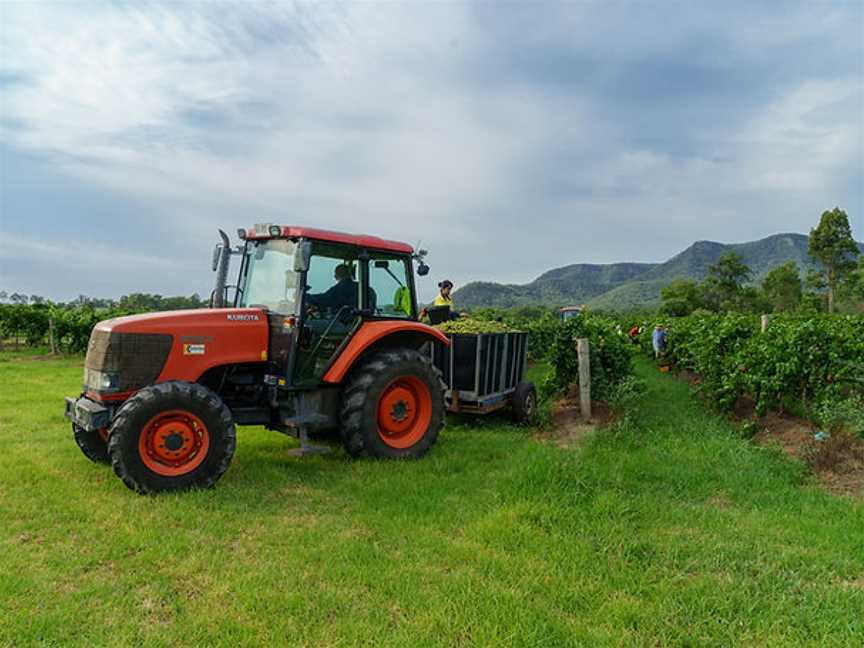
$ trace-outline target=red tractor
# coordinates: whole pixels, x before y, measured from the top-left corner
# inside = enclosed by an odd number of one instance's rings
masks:
[[[129,489],[144,493],[212,486],[227,470],[237,445],[235,425],[258,425],[301,438],[301,448],[312,450],[307,441],[309,431],[338,430],[349,455],[394,458],[419,458],[433,446],[444,423],[443,385],[423,346],[433,342],[448,343],[448,338],[436,329],[419,322],[413,269],[425,276],[424,250],[415,252],[410,245],[374,237],[268,224],[237,232],[243,243],[232,249],[224,232],[214,253],[213,268],[218,271],[211,309],[167,312],[117,318],[98,323],[91,335],[85,361],[84,392],[77,398],[66,398],[66,416],[71,419],[75,441],[89,459],[110,464]],[[231,255],[241,257],[237,285],[225,286]]]

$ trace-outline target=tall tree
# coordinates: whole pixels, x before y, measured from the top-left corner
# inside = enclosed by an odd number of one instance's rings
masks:
[[[847,309],[852,312],[864,313],[864,255],[860,255],[857,268],[849,274],[845,280],[838,289],[838,302],[842,301]]]
[[[837,206],[832,210],[823,212],[818,226],[811,230],[808,249],[810,257],[821,264],[824,274],[827,291],[828,313],[834,313],[835,293],[838,283],[854,270],[859,252],[858,247],[852,236],[848,215]]]
[[[772,305],[763,292],[754,286],[743,286],[737,298],[737,309],[744,313],[761,314],[768,312],[772,309]]]
[[[695,281],[679,279],[672,282],[669,286],[665,287],[661,290],[661,294],[662,302],[661,311],[664,315],[673,316],[685,316],[690,314],[703,305],[702,296],[702,291],[699,285]]]
[[[775,311],[786,311],[793,310],[799,306],[802,298],[802,282],[797,265],[791,261],[774,268],[767,274],[762,283],[762,288],[765,295]]]
[[[850,289],[854,298],[864,303],[864,255],[859,257],[859,262],[858,267],[851,280]]]
[[[751,275],[751,270],[737,253],[729,252],[721,256],[717,262],[709,267],[708,271],[709,275],[705,282],[706,295],[709,301],[714,303],[717,310],[721,310],[739,307],[742,294],[742,287]]]

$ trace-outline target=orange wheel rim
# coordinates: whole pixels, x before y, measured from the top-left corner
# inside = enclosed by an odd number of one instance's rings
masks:
[[[392,381],[383,392],[378,402],[377,419],[379,436],[385,444],[398,449],[411,447],[423,437],[429,426],[432,416],[432,400],[429,388],[422,380],[413,376],[403,376]]]
[[[209,431],[201,419],[185,410],[171,410],[155,416],[143,427],[139,437],[139,453],[142,461],[147,468],[160,475],[172,477],[184,475],[196,469],[206,457],[209,447]]]

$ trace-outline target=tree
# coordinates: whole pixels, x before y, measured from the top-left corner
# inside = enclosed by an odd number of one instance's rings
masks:
[[[772,304],[763,292],[753,286],[744,286],[736,298],[737,309],[742,312],[755,314],[764,313],[771,310]]]
[[[735,252],[729,252],[721,256],[717,262],[709,267],[708,271],[709,275],[704,284],[707,305],[711,306],[713,310],[727,310],[739,307],[741,303],[743,285],[750,278],[751,270]]]
[[[836,206],[833,210],[823,212],[818,226],[811,230],[809,241],[808,252],[811,258],[822,265],[827,291],[827,306],[829,314],[834,312],[835,292],[839,282],[855,269],[855,262],[859,254],[858,247],[853,238],[847,214]]]
[[[671,316],[685,316],[690,314],[703,306],[702,291],[699,285],[692,280],[674,280],[669,286],[661,289],[661,294],[662,302],[661,311],[664,315]]]
[[[864,254],[859,259],[858,267],[850,279],[850,291],[854,299],[864,302]]]
[[[794,310],[800,305],[803,291],[801,279],[797,265],[791,261],[774,268],[767,274],[762,283],[763,292],[775,311],[787,311]]]
[[[815,313],[824,312],[827,307],[826,284],[824,274],[820,271],[809,269],[804,280],[804,290],[802,300],[801,309],[810,312]]]
[[[838,289],[838,302],[842,301],[845,308],[848,312],[853,312],[864,313],[864,255],[860,255],[857,268],[849,274],[845,280]]]

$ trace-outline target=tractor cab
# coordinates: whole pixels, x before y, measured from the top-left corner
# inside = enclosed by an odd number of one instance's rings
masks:
[[[240,267],[232,306],[259,309],[267,313],[271,339],[270,360],[279,366],[281,375],[291,386],[314,387],[322,380],[336,353],[364,322],[387,321],[416,322],[418,314],[413,268],[416,261],[418,273],[426,274],[428,267],[410,245],[367,236],[354,236],[325,231],[263,224],[249,231],[239,230],[238,235],[244,243],[233,251],[240,256]],[[220,253],[220,262],[226,262],[230,255]],[[216,291],[225,291],[225,287],[217,285]]]
[[[567,306],[559,309],[559,317],[562,322],[566,322],[567,320],[580,317],[584,313],[586,309],[585,305],[580,305],[578,306]]]

